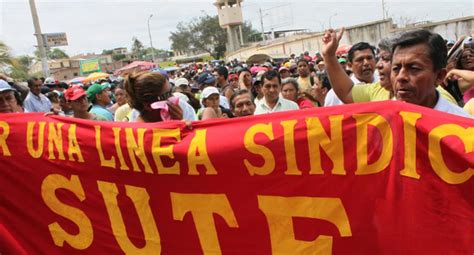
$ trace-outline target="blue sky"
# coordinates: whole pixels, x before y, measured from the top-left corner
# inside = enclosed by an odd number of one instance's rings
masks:
[[[99,53],[104,49],[119,47],[130,47],[132,37],[136,37],[148,47],[149,43],[147,24],[148,15],[153,14],[150,23],[154,47],[170,50],[169,36],[179,22],[188,21],[205,13],[215,16],[217,12],[212,0],[167,0],[140,0],[136,1],[126,0],[73,0],[36,0],[42,33],[66,32],[68,36],[69,46],[60,47],[70,55],[95,52]],[[367,1],[319,1],[313,0],[285,1],[243,0],[243,19],[250,21],[255,29],[260,29],[259,9],[262,9],[265,30],[276,29],[302,28],[317,31],[328,27],[330,19],[333,27],[349,26],[382,19],[382,0]],[[34,51],[36,43],[28,0],[0,0],[0,39],[9,45],[14,55],[30,54]],[[435,1],[389,1],[385,0],[386,13],[396,21],[405,20],[421,21],[426,20],[436,21],[470,15],[474,14],[473,0]]]

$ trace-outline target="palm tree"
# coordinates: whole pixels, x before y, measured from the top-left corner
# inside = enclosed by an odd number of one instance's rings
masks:
[[[10,54],[10,50],[9,48],[4,42],[0,41],[0,66],[5,65],[10,65],[12,62],[12,58]]]

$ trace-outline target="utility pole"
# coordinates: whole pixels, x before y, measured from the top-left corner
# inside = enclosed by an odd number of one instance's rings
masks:
[[[45,45],[43,36],[41,32],[38,15],[36,10],[36,6],[34,0],[29,0],[30,7],[34,25],[35,33],[35,35],[37,39],[38,48],[40,55],[42,66],[43,73],[45,77],[49,77],[50,75],[49,67],[48,65],[46,53]]]
[[[334,17],[338,15],[339,14],[335,13],[329,17],[329,28],[332,28],[332,24],[331,21],[332,17]]]
[[[264,42],[266,41],[264,32],[263,17],[261,8],[259,8],[260,18],[261,28],[262,34],[262,38]]]
[[[152,41],[152,39],[150,27],[150,21],[153,16],[153,14],[150,14],[149,18],[148,19],[148,30],[150,41],[151,48],[152,52],[152,62],[155,63],[155,55],[153,46]]]
[[[385,4],[384,0],[382,0],[382,6],[383,20],[387,19],[386,18],[385,13]]]

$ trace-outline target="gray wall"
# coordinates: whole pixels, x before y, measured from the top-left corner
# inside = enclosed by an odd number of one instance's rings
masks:
[[[409,30],[423,28],[438,33],[446,39],[457,40],[460,36],[474,33],[474,15],[462,18],[433,23],[411,25],[403,28],[397,28],[391,19],[372,22],[346,28],[346,32],[341,40],[340,44],[354,44],[358,42],[364,41],[373,45],[377,44],[379,40],[392,34]],[[229,60],[236,58],[244,61],[254,54],[265,54],[276,57],[288,56],[293,53],[298,55],[306,51],[313,55],[322,48],[322,33],[308,33],[285,38],[280,38],[272,42],[266,42],[265,45],[261,43],[257,43],[226,55],[226,59]]]

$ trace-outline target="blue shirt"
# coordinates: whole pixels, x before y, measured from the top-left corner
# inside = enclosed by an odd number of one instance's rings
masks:
[[[89,111],[89,112],[94,114],[100,116],[104,117],[108,121],[114,121],[114,119],[113,115],[110,111],[103,107],[99,105],[95,104],[94,104],[90,110]]]
[[[26,112],[50,112],[52,107],[52,105],[49,99],[44,95],[40,93],[38,97],[30,91],[27,96],[24,102],[24,108]]]

